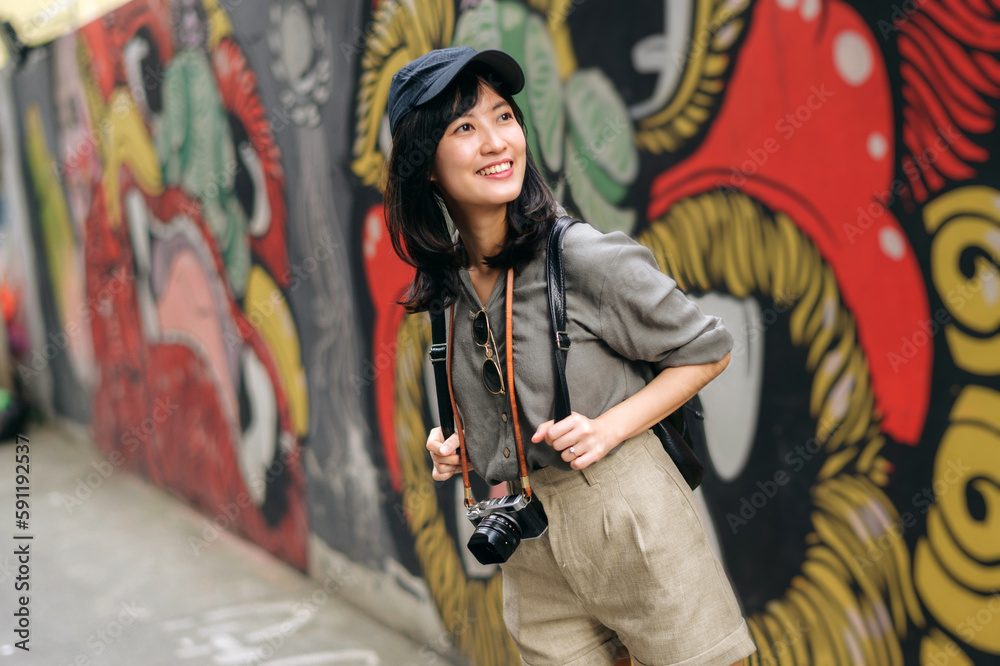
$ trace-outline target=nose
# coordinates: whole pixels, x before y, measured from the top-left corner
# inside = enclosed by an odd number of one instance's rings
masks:
[[[493,153],[502,151],[506,148],[507,144],[506,140],[501,129],[493,126],[487,126],[482,132],[482,151],[485,153]]]

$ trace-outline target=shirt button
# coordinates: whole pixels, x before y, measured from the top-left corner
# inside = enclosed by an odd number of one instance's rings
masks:
[[[510,449],[507,447],[505,447],[503,451],[505,457],[508,458],[509,458],[510,454]]]
[[[506,413],[504,411],[501,416],[502,421],[506,423],[508,421],[508,417]]]

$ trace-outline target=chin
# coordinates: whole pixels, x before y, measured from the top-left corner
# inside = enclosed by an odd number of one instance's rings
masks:
[[[512,201],[519,197],[523,189],[523,183],[519,183],[495,192],[495,197],[505,203]]]
[[[484,205],[504,205],[517,199],[521,192],[521,188],[520,187],[504,191],[495,191],[487,194],[475,201],[470,201],[469,203]]]

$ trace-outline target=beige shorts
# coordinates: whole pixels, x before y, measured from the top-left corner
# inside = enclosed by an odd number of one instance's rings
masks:
[[[710,546],[688,486],[651,430],[622,443],[621,450],[580,472],[547,467],[530,474],[531,485],[546,510],[550,527],[542,537],[523,541],[503,568],[504,619],[525,663],[534,666],[606,666],[630,655],[636,664],[648,666],[728,666],[756,651],[730,584]]]

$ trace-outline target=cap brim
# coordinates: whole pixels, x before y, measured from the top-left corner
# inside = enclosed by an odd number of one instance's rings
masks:
[[[438,76],[437,80],[416,100],[415,107],[426,103],[442,92],[454,79],[460,72],[472,63],[479,62],[488,66],[496,72],[507,91],[512,95],[516,94],[522,90],[525,82],[523,71],[515,59],[503,51],[492,49],[479,52],[467,59],[457,61],[444,72]],[[496,87],[497,82],[489,81]]]

